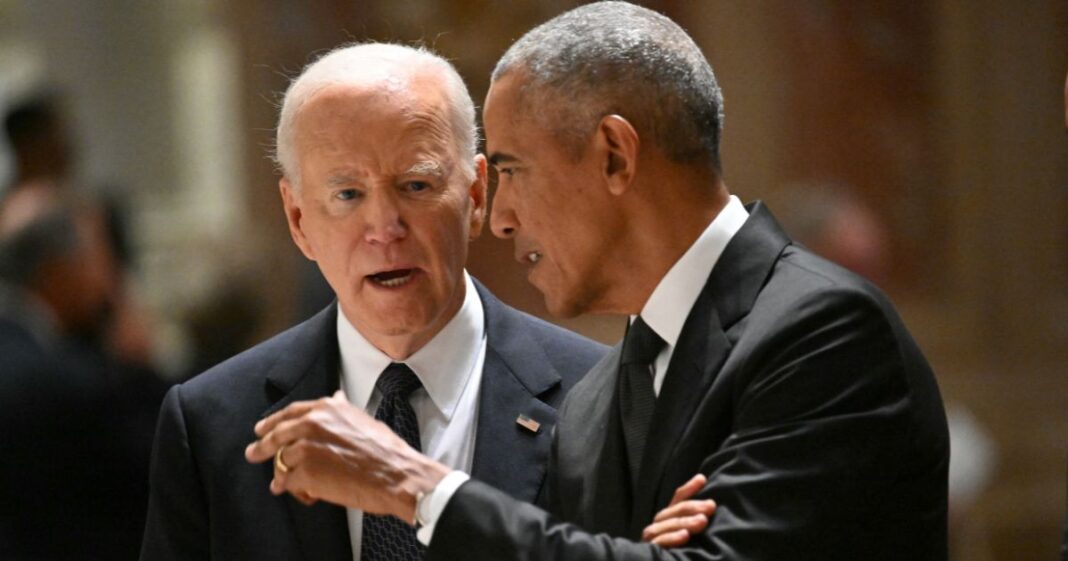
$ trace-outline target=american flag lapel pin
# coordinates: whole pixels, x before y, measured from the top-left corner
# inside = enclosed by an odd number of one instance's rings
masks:
[[[516,420],[516,423],[526,429],[536,434],[540,429],[540,423],[525,415],[519,414]]]

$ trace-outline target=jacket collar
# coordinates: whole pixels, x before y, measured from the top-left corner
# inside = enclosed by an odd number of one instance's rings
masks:
[[[479,404],[478,425],[472,476],[524,501],[532,502],[536,499],[542,483],[551,442],[551,432],[557,418],[556,410],[540,398],[561,384],[561,376],[553,367],[542,346],[530,332],[527,325],[532,320],[500,302],[482,285],[476,281],[476,287],[485,309],[487,348]],[[530,429],[532,423],[519,424],[521,416],[537,424],[537,430]]]

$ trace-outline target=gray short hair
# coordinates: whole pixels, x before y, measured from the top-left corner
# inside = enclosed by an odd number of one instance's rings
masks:
[[[475,116],[474,104],[463,80],[453,65],[442,57],[425,48],[383,43],[345,44],[328,52],[305,67],[286,89],[280,108],[275,147],[270,156],[282,174],[298,188],[300,182],[299,171],[293,145],[293,132],[294,120],[301,106],[317,92],[330,85],[352,82],[361,83],[366,81],[368,65],[376,63],[394,65],[404,71],[390,77],[399,79],[406,72],[413,72],[419,69],[431,69],[440,72],[449,106],[449,119],[460,158],[460,169],[473,180],[475,175],[474,160],[479,139]]]
[[[498,63],[492,75],[493,82],[513,71],[525,72],[529,81],[522,89],[538,106],[531,114],[549,111],[556,135],[577,157],[581,156],[581,147],[604,115],[619,114],[633,124],[641,135],[648,135],[666,156],[677,162],[710,161],[717,170],[721,169],[719,146],[723,120],[722,94],[710,65],[698,47],[682,28],[660,13],[628,3],[611,1],[589,4],[569,11],[533,29],[511,46]]]

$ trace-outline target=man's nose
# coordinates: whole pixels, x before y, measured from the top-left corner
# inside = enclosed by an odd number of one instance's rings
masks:
[[[510,189],[500,184],[498,184],[492,203],[490,219],[490,226],[494,235],[500,238],[505,239],[514,237],[519,224],[511,199]]]
[[[388,189],[375,189],[368,195],[365,203],[366,221],[365,241],[374,244],[387,244],[406,237],[407,229],[402,217],[400,205],[395,193]]]

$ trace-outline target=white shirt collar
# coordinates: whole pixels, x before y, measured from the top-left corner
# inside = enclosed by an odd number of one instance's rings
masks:
[[[447,419],[451,418],[476,363],[484,336],[484,311],[473,282],[465,270],[464,274],[465,298],[460,310],[428,343],[404,361],[417,376],[434,404]],[[393,360],[365,339],[345,316],[339,305],[337,327],[341,363],[341,384],[350,402],[364,409],[368,407],[379,375]]]
[[[675,347],[684,324],[693,306],[705,285],[712,270],[727,245],[749,216],[743,205],[736,196],[731,195],[727,204],[706,228],[697,239],[661,280],[647,301],[640,314],[646,324],[666,342],[669,348]]]

